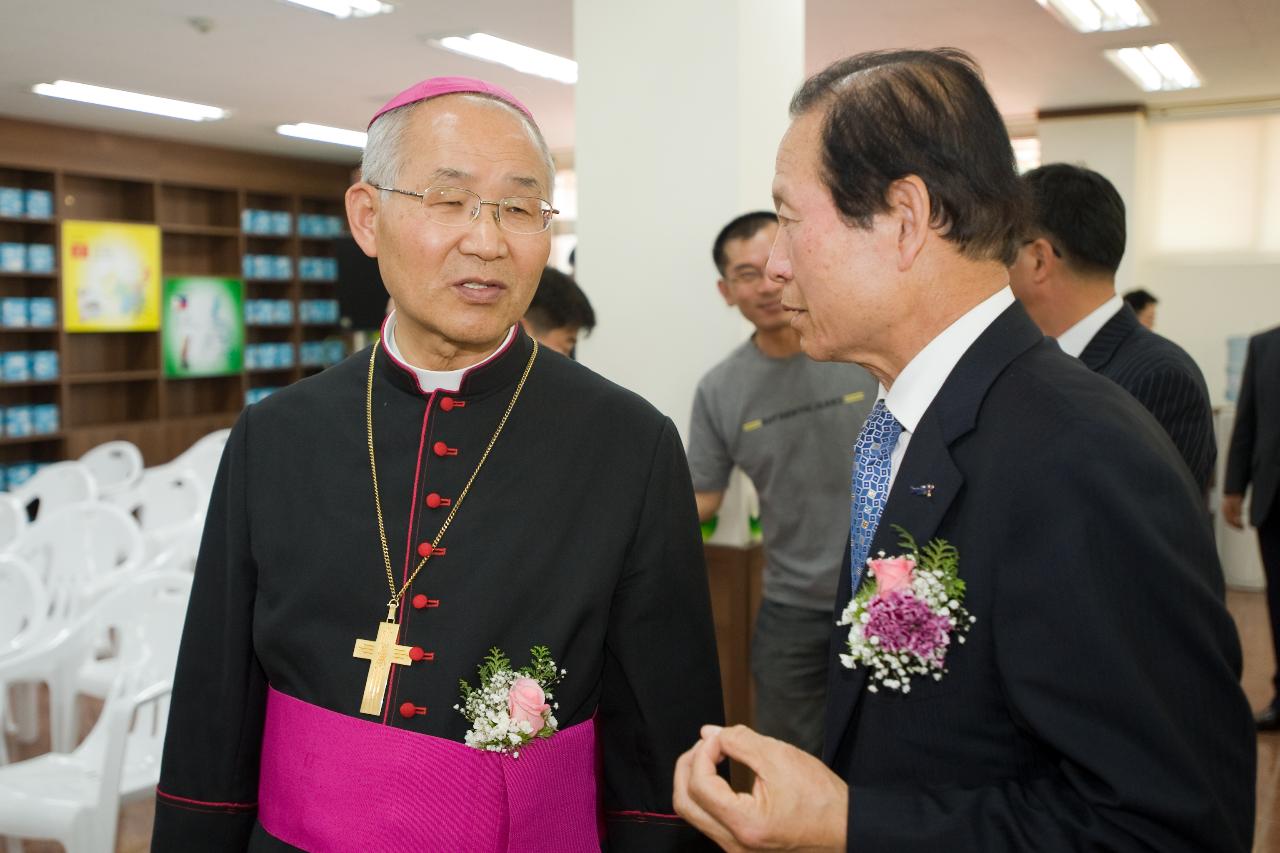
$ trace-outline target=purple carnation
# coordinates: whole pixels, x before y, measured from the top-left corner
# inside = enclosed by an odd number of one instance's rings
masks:
[[[927,603],[907,590],[894,590],[887,595],[873,597],[866,607],[869,619],[864,628],[864,637],[879,637],[879,647],[890,653],[909,652],[938,668],[942,667],[952,625],[950,615],[936,613]]]

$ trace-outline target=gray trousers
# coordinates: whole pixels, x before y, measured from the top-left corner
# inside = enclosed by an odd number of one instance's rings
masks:
[[[752,639],[751,668],[756,689],[755,728],[761,733],[787,742],[815,755],[822,753],[830,636],[834,618],[831,611],[816,611],[765,600],[761,602]]]

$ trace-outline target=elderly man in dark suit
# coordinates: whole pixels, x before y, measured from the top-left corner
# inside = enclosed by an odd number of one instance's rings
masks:
[[[1259,730],[1280,730],[1280,326],[1251,337],[1239,395],[1237,411],[1225,473],[1223,512],[1226,523],[1243,530],[1243,501],[1246,490],[1252,487],[1250,521],[1257,530],[1267,584],[1268,606],[1277,667],[1275,698],[1255,717]]]
[[[773,189],[781,225],[767,272],[786,283],[782,297],[809,356],[860,363],[881,381],[880,397],[855,445],[850,553],[838,589],[840,623],[833,628],[824,762],[744,728],[708,727],[676,766],[676,809],[725,848],[884,851],[1249,851],[1253,827],[1255,743],[1248,705],[1238,684],[1241,649],[1223,602],[1221,574],[1199,488],[1154,419],[1132,397],[1047,341],[1009,291],[1007,267],[1019,247],[1022,194],[1004,125],[970,57],[947,49],[864,54],[836,63],[808,80],[792,102],[793,121],[779,148]],[[714,771],[725,756],[756,770],[754,790],[736,795]]]
[[[1031,171],[1022,178],[1031,196],[1031,225],[1009,274],[1014,293],[1044,334],[1056,338],[1063,351],[1078,358],[1090,369],[1116,382],[1150,411],[1174,443],[1203,493],[1207,491],[1217,453],[1207,386],[1199,367],[1181,347],[1144,327],[1116,292],[1115,276],[1124,252],[1126,239],[1125,205],[1115,187],[1102,174],[1077,166],[1057,162]]]

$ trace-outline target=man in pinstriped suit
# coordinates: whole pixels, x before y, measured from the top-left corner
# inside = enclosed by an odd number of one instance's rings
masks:
[[[1055,337],[1063,351],[1080,359],[1087,367],[1119,384],[1149,410],[1170,437],[1203,492],[1207,492],[1217,453],[1207,387],[1199,367],[1180,346],[1140,325],[1135,314],[1115,292],[1115,274],[1124,252],[1126,236],[1124,203],[1113,185],[1101,174],[1081,167],[1060,163],[1043,166],[1023,176],[1033,201],[1032,221],[1010,275],[1013,291],[1045,335]]]

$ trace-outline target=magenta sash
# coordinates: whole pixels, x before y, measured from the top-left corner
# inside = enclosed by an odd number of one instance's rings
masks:
[[[259,819],[264,829],[274,837],[308,851],[466,851],[478,853],[557,851],[599,851],[599,834],[594,721],[580,723],[521,749],[519,758],[474,749],[454,741],[418,734],[330,711],[269,689],[260,771]]]

